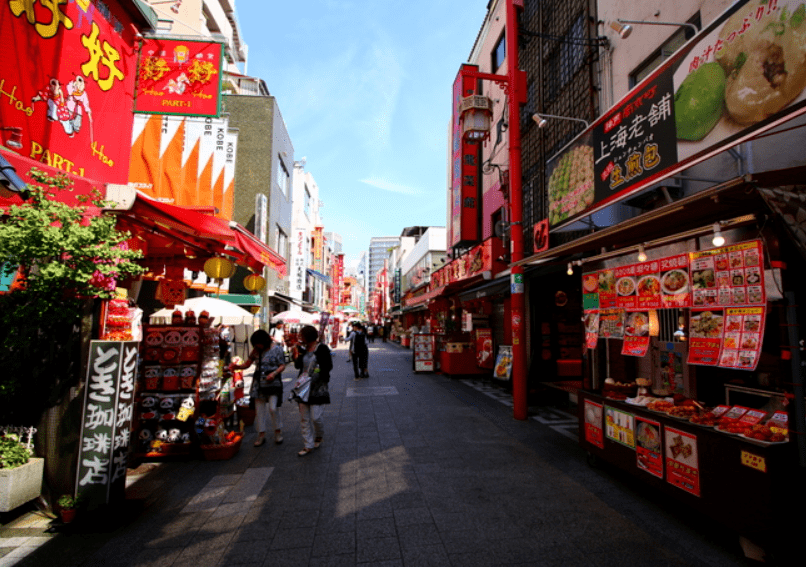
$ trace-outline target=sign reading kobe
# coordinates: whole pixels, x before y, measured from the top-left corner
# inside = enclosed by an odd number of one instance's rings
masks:
[[[220,112],[221,73],[223,44],[207,41],[202,41],[147,38],[142,44],[135,97],[135,112],[156,114],[176,114],[198,116],[218,116]]]

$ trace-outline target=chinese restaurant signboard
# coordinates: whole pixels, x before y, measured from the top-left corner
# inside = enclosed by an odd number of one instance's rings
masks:
[[[489,239],[474,247],[466,254],[458,258],[431,274],[431,279],[428,290],[432,291],[450,283],[462,281],[481,274],[492,269],[492,247],[491,240]]]
[[[549,223],[554,227],[595,212],[760,133],[806,112],[806,60],[802,55],[806,47],[806,7],[801,0],[740,0],[685,45],[548,163]]]
[[[190,116],[218,116],[220,111],[220,88],[222,77],[221,69],[223,53],[223,45],[215,42],[153,38],[143,39],[139,63],[135,101],[135,111],[154,114],[176,114]]]
[[[448,246],[452,247],[464,243],[479,241],[477,217],[478,213],[479,176],[480,171],[478,162],[479,143],[463,139],[461,119],[461,105],[463,98],[475,94],[477,79],[465,75],[464,71],[479,71],[476,65],[462,65],[454,83],[453,92],[453,116],[451,126],[451,185],[449,193],[448,214]]]
[[[9,142],[10,129],[2,132],[2,142],[25,156],[70,174],[112,183],[127,183],[136,59],[133,35],[136,31],[129,16],[114,3],[7,1],[0,3],[0,50],[3,62],[0,68],[0,124],[5,128],[20,128],[22,139]]]

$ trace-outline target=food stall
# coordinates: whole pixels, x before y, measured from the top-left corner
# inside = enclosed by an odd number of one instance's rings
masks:
[[[584,259],[582,281],[586,355],[585,389],[579,393],[580,444],[592,460],[610,463],[660,493],[768,548],[780,545],[780,520],[789,500],[801,490],[795,479],[798,471],[795,432],[803,429],[797,420],[788,328],[796,318],[786,294],[803,268],[801,261],[782,262],[789,247],[775,231],[756,222],[752,214],[723,224],[722,234],[672,235],[656,247],[629,247]]]

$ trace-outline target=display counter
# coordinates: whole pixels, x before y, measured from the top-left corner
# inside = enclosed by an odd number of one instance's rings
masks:
[[[580,445],[592,456],[622,469],[643,483],[687,506],[695,513],[709,517],[753,541],[767,545],[774,545],[784,519],[792,514],[785,512],[796,488],[792,473],[797,470],[795,443],[770,444],[720,432],[712,427],[701,426],[638,406],[610,399],[589,391],[581,391],[579,395]]]
[[[470,350],[464,350],[452,352],[445,350],[439,352],[440,366],[442,373],[448,375],[471,375],[486,374],[490,371],[478,367],[474,352]]]

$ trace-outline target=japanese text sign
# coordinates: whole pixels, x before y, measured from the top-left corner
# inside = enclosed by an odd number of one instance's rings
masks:
[[[133,408],[134,388],[138,349],[138,342],[102,341],[91,341],[80,440],[76,489],[76,493],[85,496],[93,506],[108,503],[110,499],[123,497]]]

